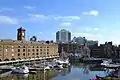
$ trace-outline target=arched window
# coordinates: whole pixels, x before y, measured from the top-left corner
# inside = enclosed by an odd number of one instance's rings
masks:
[[[11,59],[12,61],[16,59],[14,58]]]
[[[39,58],[39,56],[36,57]]]
[[[3,61],[9,61],[9,59],[7,58]]]

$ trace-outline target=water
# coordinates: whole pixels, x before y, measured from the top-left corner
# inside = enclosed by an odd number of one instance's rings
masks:
[[[19,74],[14,74],[8,73],[10,74],[6,73],[8,74],[2,74],[0,78],[0,80],[88,80],[95,77],[96,74],[100,76],[104,76],[103,77],[107,74],[106,71],[94,71],[90,70],[90,66],[92,65],[78,64],[79,63],[75,64],[74,64],[70,67],[66,69],[62,70],[53,70],[44,72],[40,71],[42,72],[37,72],[37,74],[27,74],[23,75]]]

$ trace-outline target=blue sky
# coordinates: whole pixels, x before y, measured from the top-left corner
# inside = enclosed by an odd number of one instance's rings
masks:
[[[103,43],[106,41],[113,41],[115,45],[120,43],[120,0],[1,0],[0,3],[0,38],[3,39],[8,39],[6,38],[12,39],[16,39],[17,28],[19,28],[22,24],[26,30],[26,39],[28,39],[28,36],[32,36],[34,35],[38,37],[38,39],[43,40],[55,40],[55,32],[61,29],[66,29],[72,32],[72,36],[84,36],[88,39],[91,40],[97,40],[100,42],[98,43]]]

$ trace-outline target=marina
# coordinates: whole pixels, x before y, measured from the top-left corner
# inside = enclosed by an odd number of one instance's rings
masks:
[[[63,0],[0,0],[0,27],[1,25],[0,34],[0,80],[120,80],[120,40],[119,36],[120,32],[120,7],[120,0]]]
[[[112,75],[112,72],[115,72],[118,68],[119,70],[120,65],[118,64],[110,64],[106,66],[107,65],[100,65],[103,63],[99,64],[90,64],[78,62],[69,63],[69,62],[66,58],[66,60],[57,59],[53,59],[50,63],[50,61],[43,61],[40,65],[40,62],[39,64],[30,65],[31,64],[33,63],[29,62],[31,63],[29,64],[29,66],[27,62],[22,64],[21,63],[21,68],[20,65],[16,66],[16,67],[13,65],[4,65],[0,66],[0,76],[1,74],[0,78],[3,80],[7,79],[7,77],[12,79],[15,80],[24,80],[22,79],[29,80],[38,80],[36,79],[41,80],[62,80],[60,79],[67,80],[91,80],[89,79],[94,80],[92,79],[96,80],[96,75],[98,79],[99,78],[106,78],[108,76]],[[69,66],[64,66],[62,65],[66,64]],[[37,63],[38,63],[38,62],[34,62]],[[58,63],[60,64],[55,64]],[[19,74],[19,79],[18,77]],[[46,79],[43,79],[44,78]]]
[[[26,71],[27,69],[27,72],[32,71],[41,71],[53,69],[62,69],[67,67],[70,66],[69,60],[68,59],[64,60],[60,59],[56,59],[52,60],[50,63],[50,61],[46,61],[44,59],[42,63],[39,61],[36,62],[35,60],[33,63],[29,62],[29,65],[27,62],[15,64],[16,65],[11,64],[13,65],[4,65],[0,66],[0,70],[3,71],[8,71],[13,70],[13,72],[18,72],[18,73],[25,70]],[[35,63],[39,62],[38,63],[38,64]]]
[[[100,69],[96,70],[91,70],[95,68],[91,68],[90,70],[91,65],[90,64],[78,63],[72,63],[70,64],[72,65],[67,68],[65,68],[61,70],[54,69],[50,70],[42,71],[30,71],[32,72],[27,74],[23,74],[11,73],[9,70],[6,74],[6,72],[1,74],[1,75],[0,79],[4,80],[8,79],[7,80],[11,79],[9,80],[24,80],[22,79],[27,80],[62,80],[60,79],[65,80],[89,80],[95,78],[96,75],[103,77],[106,77],[104,76],[108,75],[108,70],[98,70]]]

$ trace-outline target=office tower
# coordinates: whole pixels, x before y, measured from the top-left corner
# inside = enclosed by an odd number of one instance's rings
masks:
[[[60,31],[56,32],[56,42],[61,43],[67,43],[71,41],[71,32],[68,31],[64,29],[63,29]]]

